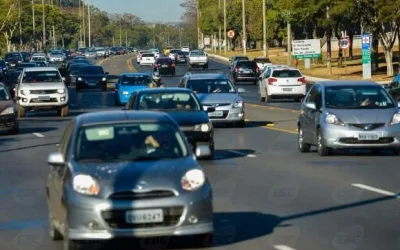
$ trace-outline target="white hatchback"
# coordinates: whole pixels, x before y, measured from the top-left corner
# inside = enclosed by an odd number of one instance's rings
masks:
[[[306,82],[305,78],[302,74],[297,68],[276,67],[272,67],[267,70],[264,76],[260,85],[260,100],[268,102],[272,99],[278,99],[291,98],[298,102],[302,101],[302,100],[306,94]]]
[[[141,67],[144,66],[152,66],[155,62],[155,55],[152,53],[145,53],[141,55],[140,65]]]

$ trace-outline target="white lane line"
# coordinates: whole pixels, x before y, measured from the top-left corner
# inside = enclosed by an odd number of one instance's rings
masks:
[[[234,154],[240,155],[241,156],[245,156],[251,158],[253,158],[258,157],[256,155],[252,154],[248,154],[234,150],[228,150],[228,152],[230,152]]]
[[[274,248],[278,250],[295,250],[295,249],[285,245],[275,245]]]
[[[41,138],[46,137],[42,134],[38,133],[31,133],[34,135]]]
[[[352,184],[352,186],[356,187],[373,192],[384,195],[388,196],[392,196],[395,197],[400,198],[398,194],[388,191],[372,187],[367,185],[361,184]]]

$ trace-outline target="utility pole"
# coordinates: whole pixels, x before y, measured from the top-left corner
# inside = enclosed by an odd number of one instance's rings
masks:
[[[22,47],[22,32],[21,17],[21,0],[19,0],[19,33],[20,47],[20,51]]]
[[[224,52],[226,56],[227,52],[227,43],[228,45],[227,38],[227,20],[226,5],[226,0],[224,0],[224,43],[225,41]]]
[[[36,48],[35,43],[36,45],[36,34],[35,19],[35,8],[34,4],[35,4],[34,0],[32,0],[32,21],[33,39],[34,45]]]
[[[291,66],[291,39],[292,41],[291,36],[291,24],[289,19],[288,18],[287,25],[287,65]]]
[[[153,27],[153,48],[154,48],[157,46],[155,45],[156,43],[155,30],[156,24],[154,24]]]
[[[170,37],[169,34],[170,36],[169,31],[169,27],[167,24],[167,37],[168,45],[170,45]]]
[[[267,45],[266,30],[266,0],[263,0],[263,53],[264,57],[268,57]]]
[[[82,21],[83,25],[82,23],[83,27],[83,44],[86,49],[86,27],[85,22],[86,24],[85,17],[85,6],[83,3],[82,8]]]
[[[128,34],[128,27],[126,27],[125,34],[125,46],[128,47],[128,37],[127,32]]]
[[[79,49],[82,45],[82,20],[81,22],[82,17],[81,2],[81,0],[78,0],[79,8],[79,20],[80,20],[79,24],[80,22],[79,27],[80,34],[79,41],[79,45],[78,47]]]
[[[331,56],[331,33],[330,16],[330,10],[329,6],[326,6],[326,16],[328,21],[327,38],[327,66],[329,75],[332,75]]]
[[[120,32],[120,45],[122,48],[122,27],[121,20],[121,16],[119,16],[119,20]]]
[[[53,23],[52,28],[52,32],[53,44],[53,48],[56,48],[57,47],[56,36],[55,31],[55,27]],[[54,3],[53,0],[51,2],[51,6],[54,7]]]
[[[88,45],[90,49],[91,46],[91,0],[88,4]]]
[[[242,30],[243,48],[243,54],[246,55],[247,53],[247,48],[246,41],[247,43],[246,26],[246,22],[245,5],[245,0],[242,0],[242,26],[243,32]]]
[[[222,29],[220,20],[219,21],[219,30],[218,45],[219,53],[221,53],[221,43]],[[218,19],[220,19],[221,6],[221,0],[219,0],[218,11]]]
[[[201,46],[201,37],[200,22],[200,0],[197,0],[197,23],[198,39],[198,47],[200,50]]]
[[[42,0],[42,21],[43,31],[42,44],[43,48],[41,49],[45,50],[46,44],[46,34],[45,17],[45,7],[44,0]]]
[[[180,44],[180,48],[182,48],[182,28],[180,28],[179,32]]]

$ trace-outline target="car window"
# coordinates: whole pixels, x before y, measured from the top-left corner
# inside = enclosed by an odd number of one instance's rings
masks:
[[[10,97],[6,89],[2,86],[0,86],[0,101],[9,100],[10,100]]]
[[[271,63],[271,61],[267,58],[256,58],[253,60],[257,63]]]
[[[147,123],[127,123],[125,124],[118,124],[102,125],[83,127],[79,130],[75,150],[75,159],[78,161],[99,161],[103,162],[138,161],[152,159],[156,160],[163,159],[176,159],[188,156],[188,150],[183,138],[176,127],[172,124],[166,123],[161,124]]]
[[[174,111],[200,111],[201,107],[199,103],[192,93],[171,92],[167,93],[163,92],[164,93],[148,93],[140,95],[139,104],[139,109],[146,110],[153,110]]]
[[[150,53],[152,54],[147,53],[145,54],[143,54],[142,57],[154,57],[154,54]]]
[[[32,57],[31,61],[35,61],[44,62],[46,61],[45,57]]]
[[[308,94],[306,98],[306,102],[309,103],[314,103],[315,99],[315,97],[317,94],[317,90],[316,86],[318,85],[315,85],[309,90]]]
[[[132,85],[148,85],[151,81],[150,77],[147,75],[144,75],[140,76],[122,76],[120,80],[121,85],[129,86]]]
[[[379,109],[391,108],[396,107],[386,90],[380,86],[365,86],[332,86],[326,87],[325,92],[325,103],[326,107],[334,109]]]
[[[265,74],[264,78],[269,78],[271,74],[271,68],[269,68]]]
[[[289,78],[294,77],[292,78],[302,77],[301,73],[297,70],[276,70],[272,73],[272,77],[281,78]]]
[[[104,74],[104,71],[102,67],[92,66],[91,67],[83,66],[84,67],[80,67],[79,72],[79,74]]]
[[[195,93],[200,94],[205,94],[212,93],[216,94],[223,93],[237,93],[236,89],[231,82],[227,79],[210,79],[212,80],[204,79],[197,79],[195,80],[189,80],[186,87],[190,89]]]
[[[198,56],[196,57],[202,56],[206,56],[204,52],[196,51],[197,52],[192,52],[191,51],[190,56],[194,57]]]
[[[253,68],[257,67],[257,66],[256,62],[252,61],[238,61],[236,65],[236,67],[244,67]]]
[[[162,58],[164,59],[159,59],[155,62],[158,64],[168,64],[172,62],[172,60],[170,59],[166,59]]]
[[[236,57],[235,56],[234,61],[243,60],[249,60],[249,57]]]
[[[46,82],[62,82],[62,80],[58,72],[59,71],[31,71],[29,72],[25,72],[23,75],[22,79],[22,83],[27,83]]]

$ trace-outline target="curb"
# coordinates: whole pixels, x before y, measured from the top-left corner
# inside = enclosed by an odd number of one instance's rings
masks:
[[[313,83],[321,81],[336,81],[333,79],[320,78],[311,76],[304,75],[304,76],[307,80],[307,82],[312,83]],[[225,62],[229,63],[229,58],[222,56],[214,54],[209,54],[210,57]],[[386,86],[384,85],[388,85],[392,82],[389,80],[385,81],[377,81],[376,83]]]

